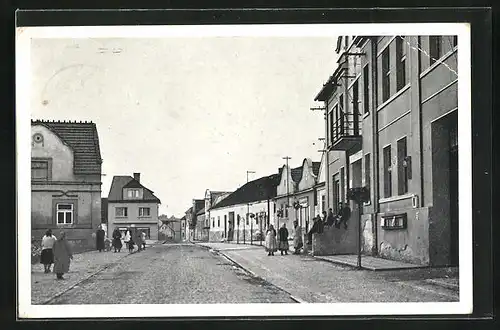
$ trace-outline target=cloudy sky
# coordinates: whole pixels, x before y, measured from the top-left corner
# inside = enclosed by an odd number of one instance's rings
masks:
[[[31,50],[32,79],[31,100],[32,118],[52,120],[89,120],[95,122],[98,130],[103,161],[103,197],[107,197],[113,175],[130,175],[134,172],[141,172],[141,182],[155,193],[162,201],[159,212],[181,217],[193,198],[203,198],[205,190],[233,191],[246,182],[246,170],[253,170],[252,179],[276,173],[284,161],[282,157],[291,156],[291,166],[299,166],[306,156],[319,162],[322,143],[317,139],[324,136],[323,113],[309,111],[310,107],[318,105],[313,99],[336,66],[335,37],[232,37],[121,39],[33,39]]]

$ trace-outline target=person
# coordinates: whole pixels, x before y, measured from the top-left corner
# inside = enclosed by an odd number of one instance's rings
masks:
[[[323,223],[319,215],[317,215],[314,219],[313,218],[314,222],[312,227],[308,233],[308,243],[309,245],[312,244],[312,235],[315,233],[322,233],[323,231]]]
[[[129,251],[129,253],[132,253],[134,249],[134,245],[135,243],[132,237],[131,231],[132,230],[128,229],[125,236],[125,240],[126,240]]]
[[[288,251],[289,247],[288,239],[289,233],[286,227],[286,223],[283,223],[282,227],[278,230],[279,238],[278,247],[281,253],[281,255],[285,254],[288,255]]]
[[[47,229],[46,233],[42,238],[41,248],[42,248],[40,260],[41,262],[44,266],[44,273],[50,273],[51,269],[50,271],[51,266],[54,262],[53,249],[54,244],[56,240],[55,236],[52,233],[51,229]]]
[[[121,234],[118,228],[115,228],[112,235],[113,240],[112,245],[114,248],[114,253],[119,252],[121,251],[122,245],[121,238]]]
[[[295,231],[294,240],[294,253],[295,255],[299,254],[301,249],[303,245],[302,232],[302,228],[298,225],[298,221],[294,221],[294,227]]]
[[[351,214],[351,210],[348,204],[340,202],[339,205],[339,212],[337,216],[337,222],[335,226],[336,228],[340,228],[340,227],[343,222],[344,226],[344,229],[348,230],[347,229],[348,227],[347,222],[350,218]]]
[[[143,230],[141,233],[141,237],[143,249],[144,250],[146,246],[146,234]]]
[[[322,213],[322,219],[323,223],[327,224],[327,217],[328,219],[327,213],[328,212],[324,211]]]
[[[268,256],[274,256],[274,252],[277,252],[276,232],[273,225],[271,224],[266,232],[265,246],[268,253]]]
[[[334,225],[336,221],[335,220],[335,216],[334,216],[332,208],[329,208],[328,214],[326,218],[326,225],[330,226]],[[326,216],[326,212],[324,212],[325,214]]]
[[[101,225],[99,225],[97,230],[96,233],[96,248],[99,252],[103,252],[101,251],[105,250],[105,245],[104,241],[105,237],[105,231],[103,230]]]
[[[69,243],[66,239],[66,233],[62,230],[58,240],[56,240],[53,246],[54,260],[54,265],[53,272],[56,273],[57,279],[63,280],[63,274],[69,272],[70,262],[73,258],[71,247]]]
[[[142,240],[142,231],[136,230],[135,240],[138,248],[137,252],[143,251],[142,250],[143,243]]]

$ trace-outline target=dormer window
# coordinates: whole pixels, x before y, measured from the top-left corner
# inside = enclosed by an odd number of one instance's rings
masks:
[[[128,198],[139,198],[140,194],[139,189],[129,189],[127,194]]]

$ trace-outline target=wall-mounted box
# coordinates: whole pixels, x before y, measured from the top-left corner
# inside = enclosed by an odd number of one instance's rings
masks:
[[[406,213],[402,213],[400,214],[391,214],[383,215],[381,218],[381,227],[385,230],[399,230],[406,229],[407,227],[407,215]]]

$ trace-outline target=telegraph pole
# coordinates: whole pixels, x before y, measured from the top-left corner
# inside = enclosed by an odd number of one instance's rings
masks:
[[[251,224],[251,233],[250,231],[251,237],[251,245],[253,242],[253,222],[250,220],[249,220]],[[253,171],[250,171],[248,170],[246,171],[247,179],[247,185],[249,181],[249,174],[253,174],[257,172]],[[249,203],[247,203],[247,211],[246,220],[249,219],[250,219],[249,208]],[[245,229],[244,231],[244,245],[245,243]]]

